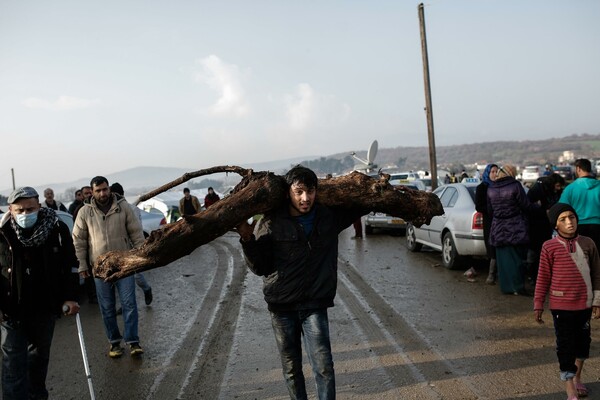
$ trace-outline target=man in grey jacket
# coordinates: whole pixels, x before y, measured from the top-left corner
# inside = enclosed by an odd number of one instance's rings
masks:
[[[107,179],[101,176],[97,176],[91,180],[91,184],[93,195],[92,199],[79,210],[74,226],[73,235],[76,253],[79,261],[79,272],[81,277],[85,278],[89,275],[87,262],[94,263],[97,257],[110,251],[125,250],[140,247],[144,241],[141,223],[125,199],[111,193]],[[138,356],[144,353],[139,343],[138,330],[138,313],[135,292],[135,283],[133,275],[109,284],[95,277],[96,291],[107,337],[110,343],[109,357],[117,358],[123,355],[122,340],[130,346],[130,355]],[[115,287],[118,292],[123,312],[124,324],[124,336],[121,335],[117,322]]]
[[[305,349],[314,372],[319,400],[335,400],[335,377],[331,349],[327,308],[332,307],[337,285],[338,234],[353,223],[361,214],[326,207],[316,203],[318,179],[312,170],[301,166],[295,166],[284,176],[289,187],[288,202],[279,209],[265,215],[259,222],[255,230],[247,223],[240,224],[237,228],[249,268],[256,274],[264,277],[264,297],[271,315],[272,324],[281,359],[284,376],[291,399],[306,399],[307,395],[302,367],[301,335],[304,336]]]

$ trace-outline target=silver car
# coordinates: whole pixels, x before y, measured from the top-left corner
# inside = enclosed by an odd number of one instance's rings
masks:
[[[443,216],[435,216],[429,225],[423,225],[418,228],[409,223],[406,232],[407,247],[414,252],[420,251],[423,245],[427,246],[442,252],[442,263],[444,267],[451,269],[458,267],[465,256],[485,256],[486,252],[483,234],[483,215],[475,210],[475,191],[478,183],[458,183],[441,186],[433,192],[439,197],[445,212]]]
[[[391,216],[381,212],[371,212],[365,216],[365,234],[373,234],[374,230],[376,229],[388,231],[393,231],[397,233],[403,233],[406,229],[407,224],[405,220],[401,218]],[[410,182],[403,180],[401,184],[400,181],[391,180],[388,182],[394,186],[401,186],[408,187],[415,190],[425,190],[424,186],[421,182],[417,182],[421,185],[416,185],[415,182]]]

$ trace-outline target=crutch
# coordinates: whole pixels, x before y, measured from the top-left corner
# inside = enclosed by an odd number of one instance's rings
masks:
[[[80,345],[84,366],[89,388],[91,400],[95,400],[95,398],[92,381],[91,372],[89,366],[88,360],[83,334],[79,313],[75,314],[75,315]],[[68,313],[70,308],[66,305],[63,305],[63,313]]]

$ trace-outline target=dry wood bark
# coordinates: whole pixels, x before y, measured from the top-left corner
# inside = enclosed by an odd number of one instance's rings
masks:
[[[140,197],[139,201],[143,201],[180,184],[191,178],[214,173],[225,172],[237,173],[243,177],[241,182],[235,187],[233,193],[214,204],[208,209],[193,216],[186,217],[159,230],[153,231],[142,247],[128,251],[110,252],[99,257],[94,266],[94,273],[96,277],[109,281],[114,281],[138,272],[163,266],[191,253],[194,249],[205,244],[226,233],[242,222],[256,215],[278,208],[286,202],[287,186],[283,177],[269,172],[255,172],[251,170],[233,166],[221,166],[186,174],[176,180]],[[392,186],[388,183],[389,175],[381,174],[380,178],[372,178],[357,171],[345,176],[319,180],[317,195],[317,201],[331,207],[340,207],[358,215],[364,215],[371,211],[379,211],[411,221],[418,226],[424,223],[429,223],[433,216],[443,214],[443,209],[437,196],[427,192]]]

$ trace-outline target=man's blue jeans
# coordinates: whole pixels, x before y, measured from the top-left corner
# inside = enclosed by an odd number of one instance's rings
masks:
[[[136,273],[134,274],[136,285],[140,287],[143,291],[145,293],[149,290],[151,290],[151,286],[150,286],[142,273],[140,272],[141,273]]]
[[[16,322],[10,321],[4,321],[1,325],[2,369],[2,391],[4,400],[11,400],[30,399],[43,400],[48,398],[48,392],[45,384],[48,368],[51,344],[54,332],[55,318],[52,314],[41,316],[32,316],[25,321]]]
[[[271,312],[272,324],[281,359],[284,376],[291,400],[303,400],[307,399],[305,380],[302,370],[302,361],[301,336],[303,336],[304,345],[316,380],[318,400],[335,400],[335,376],[331,349],[327,309],[318,309],[289,312]]]
[[[98,301],[104,324],[105,331],[110,344],[119,343],[123,338],[126,344],[139,343],[138,330],[138,313],[135,292],[135,282],[134,275],[121,279],[113,283],[108,283],[95,277],[95,282]],[[123,313],[124,325],[124,338],[121,336],[117,322],[115,288],[118,291]]]

